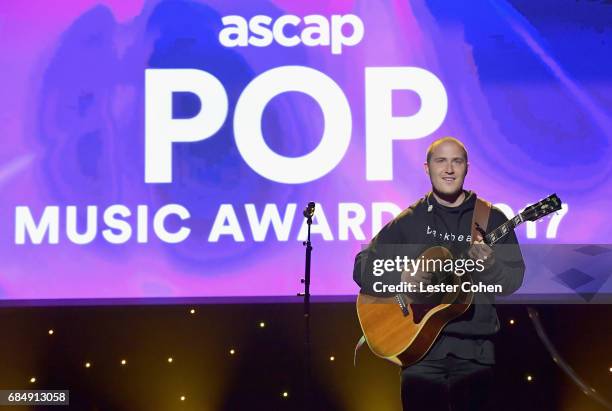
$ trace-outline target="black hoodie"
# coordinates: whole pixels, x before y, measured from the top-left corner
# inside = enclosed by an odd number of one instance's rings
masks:
[[[456,256],[468,250],[471,242],[471,223],[477,194],[466,190],[466,197],[462,204],[456,207],[449,207],[439,204],[430,193],[405,210],[382,229],[371,242],[368,247],[356,256],[353,277],[356,283],[364,288],[373,281],[371,276],[361,278],[372,270],[364,267],[375,255],[381,256],[383,245],[411,244],[428,246],[441,245],[446,247]],[[442,334],[427,355],[426,359],[436,359],[443,358],[448,354],[489,364],[494,362],[493,343],[488,339],[499,330],[499,321],[493,303],[493,295],[476,293],[474,297],[474,303],[466,313],[450,323],[445,327]],[[511,294],[519,288],[522,283],[525,267],[515,234],[511,232],[498,243],[504,246],[496,248],[495,261],[492,267],[477,275],[473,274],[474,281],[490,284],[502,285],[503,295]],[[508,220],[498,208],[493,207],[488,221],[487,232],[496,228]],[[396,277],[398,283],[400,273],[396,273]],[[497,249],[503,249],[501,256]]]

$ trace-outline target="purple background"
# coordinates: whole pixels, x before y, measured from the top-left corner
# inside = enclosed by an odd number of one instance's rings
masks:
[[[444,1],[384,2],[354,1],[104,1],[74,1],[50,5],[46,2],[5,2],[0,5],[0,134],[3,143],[0,152],[0,299],[53,299],[296,295],[303,268],[303,248],[296,238],[300,222],[296,215],[289,241],[253,242],[242,204],[276,203],[282,212],[287,203],[298,203],[298,212],[310,199],[321,203],[336,239],[328,242],[314,235],[313,293],[317,295],[349,295],[358,291],[351,278],[353,259],[363,240],[337,241],[337,203],[358,202],[369,212],[363,231],[370,239],[370,203],[389,200],[404,208],[428,191],[429,183],[421,168],[426,147],[436,138],[450,134],[463,140],[469,149],[471,167],[465,185],[494,203],[506,203],[515,211],[555,191],[570,206],[555,239],[544,238],[545,225],[539,225],[536,239],[526,239],[524,225],[516,231],[522,243],[607,243],[612,230],[608,216],[611,205],[612,76],[611,7],[596,3],[504,1],[474,4],[467,8]],[[230,101],[230,120],[237,99],[248,82],[263,71],[283,65],[304,65],[324,72],[338,83],[351,103],[353,130],[350,147],[341,163],[326,176],[309,184],[287,185],[267,181],[249,168],[236,149],[229,119],[215,136],[198,144],[177,145],[174,154],[174,180],[172,184],[144,184],[144,69],[149,68],[197,68],[214,74],[224,85]],[[372,66],[420,66],[441,78],[449,98],[448,114],[442,126],[428,138],[394,143],[394,181],[368,183],[365,178],[364,68]],[[14,206],[27,204],[37,215],[46,205],[128,205],[147,204],[153,209],[168,203],[183,204],[191,213],[191,236],[184,242],[172,245],[153,240],[146,244],[111,245],[99,239],[83,247],[68,242],[60,230],[60,245],[14,245]],[[222,16],[232,14],[278,16],[286,14],[357,14],[364,21],[365,36],[358,46],[344,48],[342,55],[332,55],[326,47],[223,48],[217,41]],[[262,128],[269,146],[285,156],[303,155],[316,147],[323,125],[319,107],[305,95],[289,93],[276,97],[266,110]],[[241,244],[226,238],[213,245],[205,240],[221,203],[233,203],[247,241]],[[417,111],[419,102],[411,93],[396,93],[393,114],[408,115]],[[193,112],[193,100],[176,100],[176,114]],[[555,4],[554,16],[547,11]]]

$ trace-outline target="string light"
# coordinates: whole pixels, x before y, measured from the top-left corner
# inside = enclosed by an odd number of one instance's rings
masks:
[[[54,330],[53,329],[49,329],[48,332],[49,335],[53,335],[54,334]]]
[[[263,321],[259,323],[260,328],[264,328],[266,324],[265,325],[265,321],[264,323]]]
[[[526,379],[528,382],[532,382],[533,381],[533,377],[531,375],[527,375],[526,378]]]
[[[334,360],[335,362],[335,357],[334,356],[330,356],[329,359],[329,360],[333,362]]]
[[[286,391],[285,390],[282,394],[283,399],[284,398],[287,398],[289,395],[290,394]]]
[[[35,377],[31,377],[30,379],[30,383],[35,383],[36,382],[36,378]]]
[[[236,353],[235,349],[231,348],[233,349],[230,349],[229,353],[231,354],[229,355],[234,355]]]
[[[89,368],[91,367],[91,363],[89,362],[87,362],[84,364],[85,368]]]
[[[186,399],[186,398],[183,394],[180,398],[181,401],[185,401]]]
[[[121,360],[121,365],[126,365],[127,361],[124,359]]]
[[[167,361],[169,362],[167,363],[172,363],[173,362],[173,358],[172,357],[168,357]]]
[[[193,308],[191,309],[190,310],[190,314],[195,314],[196,310]]]
[[[515,321],[516,320],[513,319],[509,320],[509,324],[512,325],[516,324],[515,323]]]

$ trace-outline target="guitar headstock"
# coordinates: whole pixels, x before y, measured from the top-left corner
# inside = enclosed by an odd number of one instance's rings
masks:
[[[521,213],[523,220],[532,221],[536,221],[545,216],[561,209],[562,203],[560,199],[556,194],[553,194],[536,203],[531,205],[524,209]]]

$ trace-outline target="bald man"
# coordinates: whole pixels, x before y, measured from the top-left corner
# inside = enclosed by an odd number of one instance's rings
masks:
[[[361,277],[369,271],[362,269],[366,259],[386,245],[410,244],[447,247],[455,256],[462,254],[484,262],[485,271],[472,273],[473,280],[489,285],[499,285],[503,291],[496,294],[507,295],[517,290],[522,283],[525,267],[515,234],[511,232],[500,243],[505,244],[503,254],[484,244],[480,235],[472,241],[471,226],[477,196],[473,191],[465,190],[463,186],[469,167],[467,150],[462,142],[452,137],[447,137],[432,142],[427,151],[423,169],[431,182],[431,191],[387,224],[374,238],[367,249],[356,255],[353,279],[361,286],[367,279]],[[499,329],[499,321],[493,304],[495,295],[475,293],[473,304],[467,312],[448,324],[434,344],[421,361],[411,366],[402,369],[401,376],[402,405],[405,411],[447,411],[496,409],[490,405],[490,392],[494,381],[492,377],[495,358],[492,337]],[[492,206],[487,227],[493,229],[508,220],[499,209]],[[432,282],[432,275],[420,271],[414,280],[428,284]]]

